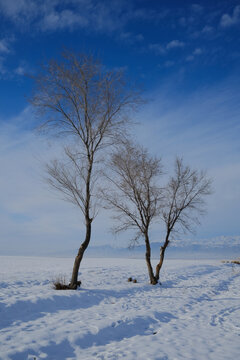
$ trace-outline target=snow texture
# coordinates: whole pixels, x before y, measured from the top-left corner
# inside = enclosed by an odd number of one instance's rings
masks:
[[[74,259],[15,257],[0,257],[0,359],[6,360],[75,359],[91,360],[96,359],[156,360],[205,359],[215,360],[238,359],[240,350],[240,314],[239,281],[240,267],[211,260],[192,261],[188,260],[166,260],[161,277],[162,285],[152,286],[148,284],[147,270],[144,260],[128,259],[84,259],[81,270],[82,287],[76,291],[57,291],[52,288],[52,281],[60,275],[69,277]],[[138,283],[126,282],[130,276],[137,279]]]

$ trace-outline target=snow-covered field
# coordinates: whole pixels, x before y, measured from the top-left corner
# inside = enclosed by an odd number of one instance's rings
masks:
[[[199,359],[230,360],[239,358],[240,348],[240,299],[239,295],[240,283],[240,267],[209,260],[194,261],[186,260],[166,260],[161,277],[162,285],[154,286],[148,285],[146,266],[144,260],[108,259],[84,259],[81,270],[82,287],[76,291],[57,291],[52,289],[52,281],[60,274],[69,277],[74,259],[11,257],[0,257],[0,359],[31,359],[71,359],[92,360],[97,359],[156,360]],[[138,279],[138,284],[126,282],[129,275]]]

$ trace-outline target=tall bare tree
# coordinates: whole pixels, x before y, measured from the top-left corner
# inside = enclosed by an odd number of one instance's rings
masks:
[[[199,217],[205,213],[205,196],[211,194],[211,181],[204,172],[191,169],[189,166],[185,166],[182,159],[177,158],[175,162],[175,169],[174,174],[163,190],[163,194],[161,210],[161,216],[165,226],[166,234],[164,243],[160,250],[160,260],[156,267],[156,272],[155,277],[158,282],[164,259],[165,251],[169,244],[174,233],[178,233],[179,231],[188,232],[193,230],[193,225],[199,223]]]
[[[161,190],[156,183],[156,179],[162,174],[162,168],[160,159],[150,156],[146,149],[128,142],[120,147],[118,151],[114,153],[111,159],[110,167],[113,171],[107,177],[111,185],[103,194],[108,208],[115,210],[116,214],[114,217],[119,224],[113,229],[116,233],[130,229],[135,230],[135,236],[133,242],[137,241],[140,237],[144,237],[146,249],[145,256],[150,282],[152,285],[157,283],[155,278],[151,262],[151,249],[149,235],[150,227],[155,219],[159,216],[159,207],[161,195]]]
[[[129,112],[139,104],[139,94],[127,85],[121,71],[106,71],[104,67],[91,56],[83,55],[77,55],[67,52],[59,61],[53,60],[43,66],[42,71],[34,78],[36,87],[31,102],[39,112],[42,126],[45,131],[60,135],[69,136],[69,141],[74,139],[76,150],[66,149],[65,154],[69,161],[68,167],[60,162],[56,161],[48,165],[49,183],[68,199],[80,208],[84,217],[86,230],[85,238],[80,247],[74,263],[71,281],[69,287],[76,290],[80,264],[85,251],[90,243],[92,222],[94,218],[92,192],[94,184],[93,173],[99,152],[115,142],[117,138],[124,138],[129,120]]]

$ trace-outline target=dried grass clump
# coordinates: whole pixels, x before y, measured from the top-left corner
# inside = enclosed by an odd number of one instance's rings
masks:
[[[240,258],[233,260],[223,260],[222,263],[228,263],[240,265]]]
[[[77,287],[76,285],[73,289],[73,287],[70,287],[70,283],[67,283],[65,277],[61,276],[60,276],[54,281],[53,282],[53,288],[56,290],[75,290],[79,287],[81,286],[81,281],[78,281],[77,283]]]
[[[57,290],[68,290],[70,289],[69,285],[64,284],[58,281],[57,281],[53,283],[54,289]]]
[[[67,284],[65,276],[60,275],[60,276],[57,277],[56,280],[53,281],[53,288],[56,290],[65,290],[69,289],[69,285]]]

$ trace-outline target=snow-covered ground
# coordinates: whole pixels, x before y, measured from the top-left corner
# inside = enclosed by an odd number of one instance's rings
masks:
[[[69,277],[74,259],[11,257],[0,257],[0,359],[28,360],[39,359],[71,359],[92,360],[96,359],[157,360],[199,359],[230,360],[239,358],[240,348],[240,299],[239,295],[240,283],[240,267],[222,263],[216,260],[186,261],[166,260],[161,276],[162,286],[149,286],[144,260],[124,259],[84,259],[81,270],[82,287],[76,291],[57,291],[52,289],[52,282],[59,274]],[[130,276],[137,278],[138,284],[126,282]]]

